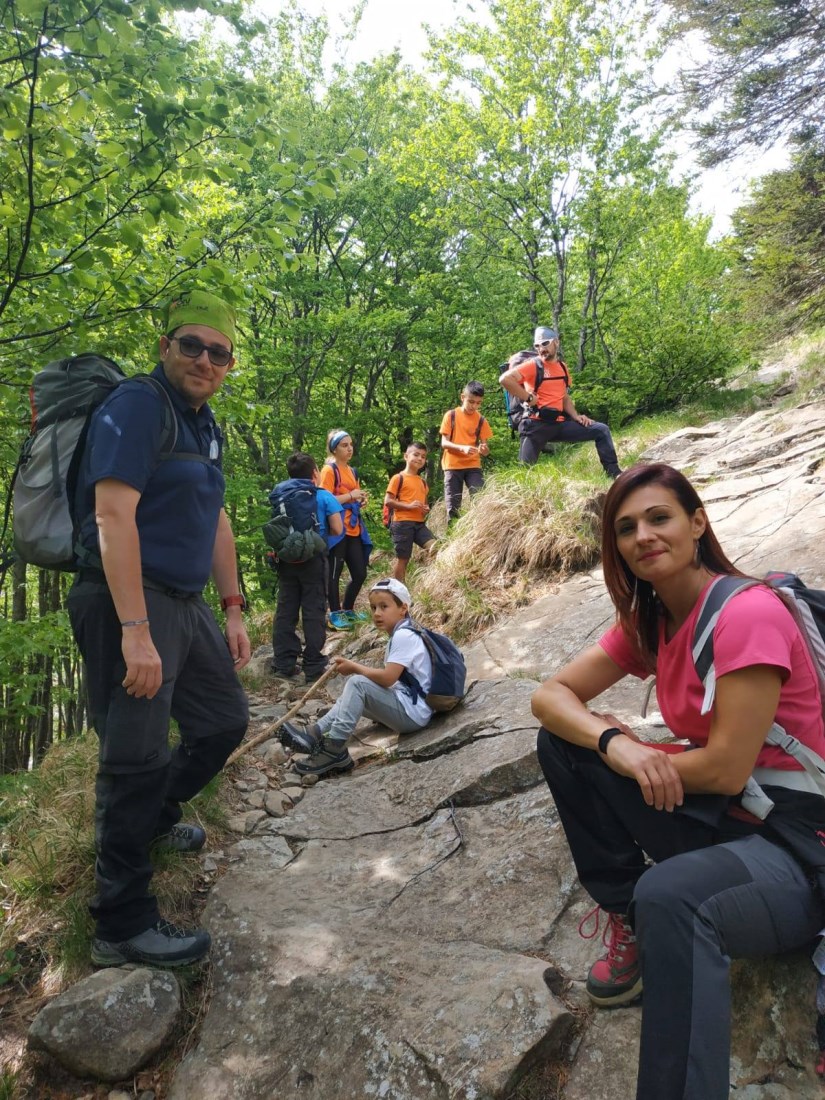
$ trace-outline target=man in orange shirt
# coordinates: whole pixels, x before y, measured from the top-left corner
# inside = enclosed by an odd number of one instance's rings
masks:
[[[428,487],[419,474],[426,464],[428,451],[425,444],[413,441],[405,451],[405,469],[390,479],[385,495],[384,503],[389,513],[389,528],[393,543],[396,559],[393,565],[393,577],[403,583],[414,543],[430,554],[434,554],[437,547],[436,539],[426,525],[425,518],[430,509],[427,501]]]
[[[607,476],[614,480],[621,472],[610,430],[606,425],[577,412],[569,393],[570,375],[565,363],[559,357],[559,342],[557,333],[551,328],[539,327],[535,329],[534,342],[537,358],[518,364],[514,355],[507,371],[500,376],[500,384],[519,401],[529,406],[519,424],[520,443],[519,460],[527,464],[535,464],[547,442],[595,442],[599,459]]]
[[[457,517],[462,503],[463,489],[466,483],[471,496],[484,485],[480,459],[490,453],[488,443],[493,434],[488,422],[480,413],[485,391],[483,384],[477,381],[469,381],[461,392],[461,405],[445,413],[440,427],[446,504],[448,519]]]

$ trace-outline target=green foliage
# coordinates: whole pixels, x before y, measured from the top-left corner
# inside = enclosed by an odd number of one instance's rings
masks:
[[[701,144],[698,151],[703,162],[711,166],[747,149],[759,151],[791,136],[806,141],[822,138],[825,113],[825,62],[822,7],[814,0],[679,0],[667,0],[671,15],[670,36],[677,39],[700,32],[705,49],[700,64],[685,68],[680,75],[685,105],[693,116]]]
[[[259,609],[272,607],[275,592],[259,530],[268,513],[267,495],[293,448],[308,450],[323,463],[327,430],[341,425],[352,434],[378,544],[388,546],[377,517],[385,487],[412,437],[428,442],[433,496],[438,496],[440,420],[470,377],[487,384],[485,412],[495,432],[488,470],[500,470],[515,458],[497,380],[501,365],[541,321],[559,326],[580,409],[619,425],[642,411],[675,407],[720,380],[740,354],[721,289],[729,252],[707,242],[707,223],[689,216],[685,189],[672,186],[659,135],[638,125],[637,42],[648,26],[642,1],[621,7],[611,0],[503,0],[431,41],[432,80],[405,69],[397,55],[325,71],[328,24],[290,7],[263,25],[245,23],[234,6],[214,0],[207,8],[233,35],[186,37],[175,20],[190,0],[105,0],[94,8],[82,0],[35,0],[21,13],[8,9],[0,23],[0,70],[10,93],[0,106],[0,212],[7,230],[0,297],[0,485],[7,484],[26,421],[25,389],[40,360],[90,346],[140,371],[150,367],[159,332],[151,317],[177,287],[196,284],[221,292],[238,306],[241,334],[236,365],[213,404],[226,434],[227,510],[236,534],[245,590]],[[32,625],[64,596],[32,571],[15,582],[10,629],[0,633],[0,656],[16,660],[7,695],[3,767],[19,767],[81,723],[66,699],[81,697],[76,656],[67,656],[65,620],[56,619],[58,650],[46,652],[48,628]],[[38,679],[58,688],[53,698],[34,691]]]
[[[755,345],[765,338],[767,318],[771,319],[767,329],[773,336],[785,331],[814,328],[825,322],[825,239],[821,230],[825,219],[825,148],[810,147],[797,153],[790,168],[768,174],[754,185],[750,200],[736,211],[733,218],[736,261],[733,278],[741,300],[743,317]]]

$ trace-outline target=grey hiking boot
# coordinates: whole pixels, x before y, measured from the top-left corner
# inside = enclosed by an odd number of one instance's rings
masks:
[[[122,942],[115,942],[94,938],[91,949],[91,961],[96,967],[117,966],[129,963],[161,967],[178,967],[188,965],[202,958],[210,950],[211,938],[205,929],[188,930],[180,928],[161,918],[157,923],[145,931]]]
[[[156,851],[196,852],[202,849],[206,841],[206,833],[204,829],[194,824],[178,823],[172,827],[170,831],[155,838],[152,843],[152,848]]]
[[[345,772],[351,770],[354,766],[354,762],[349,753],[345,743],[324,737],[316,745],[307,759],[296,763],[295,768],[300,775],[315,775],[320,777],[337,772]]]
[[[306,728],[302,728],[291,722],[287,721],[282,723],[278,733],[278,738],[284,747],[296,753],[311,754],[322,739],[321,731],[316,723]]]

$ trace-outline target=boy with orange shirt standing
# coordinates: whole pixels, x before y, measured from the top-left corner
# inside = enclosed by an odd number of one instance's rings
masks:
[[[489,453],[488,441],[493,434],[488,422],[480,413],[485,391],[483,384],[477,381],[469,381],[461,392],[461,405],[445,413],[440,427],[445,490],[445,500],[448,519],[457,517],[462,503],[463,489],[466,483],[471,495],[480,489],[484,482],[480,459]]]
[[[387,487],[384,503],[390,514],[389,528],[396,557],[393,567],[393,577],[403,583],[414,544],[431,554],[436,551],[436,540],[424,521],[430,509],[427,502],[428,486],[420,476],[420,471],[425,467],[428,452],[425,443],[413,442],[405,449],[405,469],[392,477]]]

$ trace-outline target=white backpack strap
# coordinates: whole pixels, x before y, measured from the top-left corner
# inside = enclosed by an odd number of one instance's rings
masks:
[[[775,807],[775,803],[770,799],[754,778],[750,777],[747,782],[740,798],[740,804],[743,809],[752,814],[760,820],[764,821]]]
[[[715,697],[716,681],[715,666],[713,660],[713,634],[720,615],[731,599],[740,592],[759,583],[750,579],[727,575],[723,575],[716,578],[708,587],[697,617],[692,652],[692,656],[697,673],[705,688],[705,692],[700,714],[705,715],[711,710]]]
[[[766,743],[780,748],[800,764],[815,783],[820,794],[825,798],[825,761],[813,750],[788,733],[775,722],[767,734]]]

